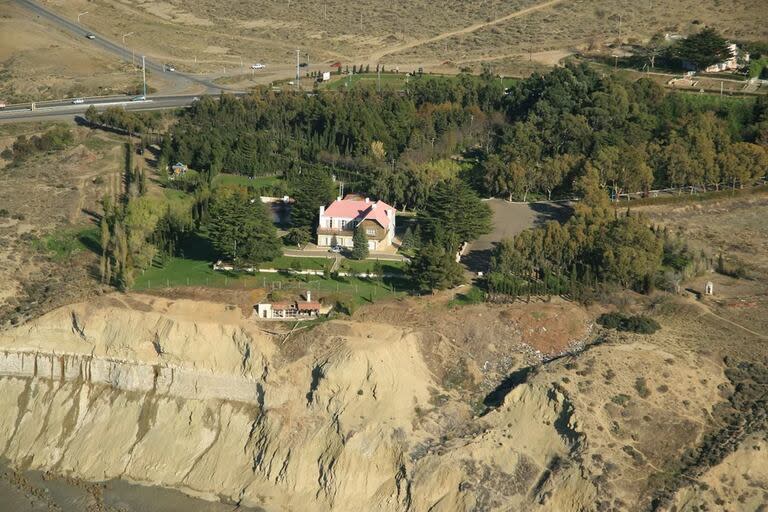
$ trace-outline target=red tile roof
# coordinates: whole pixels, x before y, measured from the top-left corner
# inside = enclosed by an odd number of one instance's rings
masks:
[[[297,303],[299,311],[314,310],[318,310],[322,307],[321,306],[320,302],[314,301],[307,302],[305,301],[300,301]]]
[[[325,211],[325,215],[329,217],[335,217],[357,219],[359,223],[364,220],[373,220],[377,222],[384,228],[388,228],[390,222],[386,212],[391,211],[394,217],[396,209],[382,201],[371,201],[352,199],[348,196],[343,199],[334,201]]]

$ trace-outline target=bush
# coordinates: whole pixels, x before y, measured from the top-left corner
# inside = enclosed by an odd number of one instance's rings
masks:
[[[661,326],[652,318],[641,315],[628,316],[620,313],[607,313],[600,316],[597,321],[601,325],[607,328],[625,332],[631,332],[643,334],[652,334],[659,330]]]

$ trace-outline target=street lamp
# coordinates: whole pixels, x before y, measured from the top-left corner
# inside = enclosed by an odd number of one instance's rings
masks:
[[[81,16],[88,14],[88,11],[80,13],[79,13],[77,17],[77,22],[79,25]]]
[[[127,51],[126,47],[126,43],[125,41],[126,37],[130,36],[134,34],[134,32],[130,32],[122,35],[122,40],[124,49]],[[132,48],[132,65],[135,69],[134,57],[134,53]]]

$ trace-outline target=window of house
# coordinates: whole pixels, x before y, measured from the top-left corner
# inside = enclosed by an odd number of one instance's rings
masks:
[[[370,236],[372,236],[376,235],[376,233],[375,229],[366,229],[366,234]]]
[[[344,220],[339,221],[341,222],[341,229],[344,229],[346,226],[347,222],[348,221]]]

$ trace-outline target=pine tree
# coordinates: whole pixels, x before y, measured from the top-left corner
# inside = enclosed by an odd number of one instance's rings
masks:
[[[351,255],[352,258],[358,260],[362,260],[368,257],[369,254],[368,239],[364,229],[358,227],[355,231],[353,237],[353,249]]]
[[[216,194],[210,206],[208,228],[210,240],[219,255],[240,262],[257,263],[274,259],[282,253],[279,240],[269,212],[261,201],[251,201],[245,189],[236,189],[223,189]]]
[[[420,290],[433,292],[437,290],[453,287],[463,282],[464,278],[462,267],[455,261],[453,254],[441,246],[433,243],[428,243],[418,251],[417,255],[412,259],[408,270],[411,277],[418,285]]]
[[[294,227],[304,227],[315,230],[319,213],[319,207],[328,205],[334,197],[335,187],[330,175],[322,169],[306,169],[294,179],[294,204],[291,210],[291,222]]]

